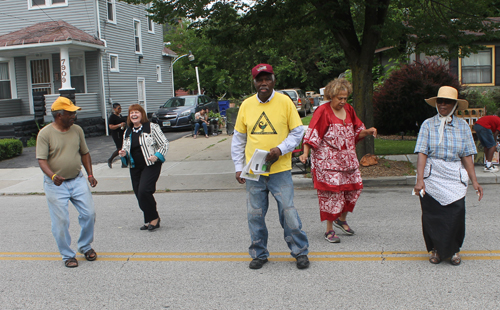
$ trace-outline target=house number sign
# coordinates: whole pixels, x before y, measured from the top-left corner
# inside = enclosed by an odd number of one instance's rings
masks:
[[[67,69],[66,65],[65,64],[66,59],[61,59],[61,79],[62,83],[66,83]]]

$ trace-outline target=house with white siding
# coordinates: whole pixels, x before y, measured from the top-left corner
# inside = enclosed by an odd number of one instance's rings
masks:
[[[171,63],[177,55],[163,46],[163,26],[154,23],[148,18],[145,4],[134,5],[112,0],[2,0],[0,4],[0,136],[15,136],[24,140],[33,133],[25,133],[36,127],[35,120],[48,122],[52,120],[50,105],[60,94],[73,99],[83,109],[77,113],[87,135],[100,135],[106,132],[106,121],[112,110],[112,103],[121,103],[125,114],[129,105],[139,103],[151,114],[169,98],[173,96]]]

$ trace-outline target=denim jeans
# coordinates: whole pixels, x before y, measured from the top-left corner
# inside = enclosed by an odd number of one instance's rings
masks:
[[[475,124],[474,127],[475,132],[476,130],[476,134],[482,145],[487,148],[491,148],[496,146],[496,142],[492,131],[478,124]]]
[[[196,122],[198,123],[195,124],[194,135],[198,135],[198,131],[200,128],[200,123]],[[208,135],[208,131],[207,124],[203,122],[202,124],[204,131],[205,135]]]
[[[291,171],[286,171],[266,176],[260,176],[259,181],[246,180],[247,198],[247,209],[248,223],[252,242],[249,248],[249,253],[252,258],[266,259],[269,255],[267,248],[268,232],[265,221],[265,217],[269,206],[269,193],[270,191],[277,203],[280,223],[284,230],[284,238],[291,251],[291,255],[295,257],[308,254],[308,240],[306,234],[302,230],[302,224],[296,209],[293,203],[294,191]]]
[[[76,253],[71,247],[71,237],[69,233],[69,227],[70,223],[69,216],[69,200],[74,205],[79,214],[78,218],[81,229],[80,236],[78,240],[78,249],[80,253],[84,253],[91,249],[90,243],[93,242],[94,234],[95,212],[93,198],[86,180],[81,171],[76,178],[64,181],[60,186],[56,186],[49,176],[44,175],[44,189],[49,209],[51,220],[52,233],[55,239],[61,254],[64,260],[75,257]]]

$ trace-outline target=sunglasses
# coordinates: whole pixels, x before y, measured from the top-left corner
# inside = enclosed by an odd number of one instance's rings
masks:
[[[436,101],[437,104],[454,104],[452,105],[456,104],[457,100],[451,99],[441,98],[437,98]]]

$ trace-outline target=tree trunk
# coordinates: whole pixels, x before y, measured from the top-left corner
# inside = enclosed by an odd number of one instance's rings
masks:
[[[352,66],[353,101],[353,106],[357,115],[363,122],[367,128],[373,127],[374,122],[373,111],[373,105],[372,101],[373,95],[372,67],[371,63],[364,63],[362,62]],[[359,142],[356,147],[358,159],[369,153],[374,154],[374,139],[372,136],[368,136]]]

